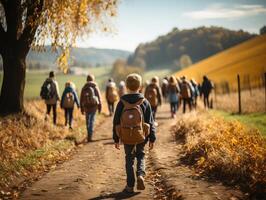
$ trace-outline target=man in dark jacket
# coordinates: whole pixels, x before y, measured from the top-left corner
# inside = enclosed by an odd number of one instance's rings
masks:
[[[149,102],[145,99],[143,95],[138,92],[141,86],[142,79],[140,75],[136,74],[129,74],[126,80],[126,85],[128,92],[128,94],[122,96],[120,101],[118,103],[115,113],[113,121],[113,137],[115,144],[115,148],[120,149],[120,139],[116,130],[116,126],[121,124],[121,119],[124,107],[124,101],[130,104],[134,104],[138,102],[143,99],[143,103],[139,105],[141,109],[143,114],[144,122],[145,123],[149,124],[150,130],[149,129],[150,134],[145,138],[144,142],[135,145],[129,144],[124,144],[124,148],[126,156],[126,164],[127,184],[125,188],[124,192],[131,193],[134,191],[135,178],[134,171],[134,164],[135,156],[137,159],[137,171],[136,169],[137,177],[137,189],[141,190],[145,189],[144,181],[145,171],[145,153],[144,148],[146,143],[149,142],[149,146],[151,150],[156,139],[155,134],[155,128],[153,116],[151,107]]]
[[[81,110],[82,114],[85,114],[86,116],[86,124],[88,136],[88,142],[92,141],[93,131],[95,119],[96,112],[98,109],[98,113],[101,113],[102,106],[101,101],[101,97],[99,89],[95,81],[93,80],[95,79],[93,75],[88,75],[87,78],[87,82],[82,89],[80,98]]]
[[[211,82],[208,78],[207,76],[203,76],[203,81],[202,83],[200,93],[201,91],[201,97],[203,94],[204,107],[206,108],[210,108],[209,96],[213,88],[213,86]]]

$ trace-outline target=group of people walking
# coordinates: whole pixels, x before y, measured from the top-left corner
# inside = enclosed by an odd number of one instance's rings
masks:
[[[202,84],[200,85],[193,80],[188,81],[186,77],[178,78],[174,76],[166,77],[162,80],[162,84],[159,83],[159,77],[153,77],[150,82],[146,82],[143,86],[141,76],[137,74],[129,74],[125,80],[120,82],[118,87],[112,78],[108,80],[105,91],[106,100],[110,116],[113,116],[113,138],[116,149],[120,150],[120,143],[124,143],[127,183],[124,192],[133,194],[135,182],[137,182],[137,190],[145,190],[144,178],[145,176],[145,154],[144,147],[148,142],[150,150],[153,148],[156,137],[156,126],[159,125],[155,122],[157,109],[162,103],[163,99],[170,104],[171,117],[175,119],[178,108],[183,101],[183,113],[186,113],[186,107],[188,104],[189,109],[196,108],[198,96],[204,95],[204,105],[210,108],[209,96],[213,87],[211,81],[205,76]],[[42,85],[40,95],[45,101],[47,108],[45,120],[53,109],[53,123],[56,124],[56,117],[57,102],[60,101],[60,106],[65,112],[65,125],[72,129],[73,112],[75,104],[86,117],[87,137],[88,142],[92,141],[96,112],[101,113],[102,109],[102,100],[100,91],[95,81],[95,77],[91,74],[87,76],[87,80],[82,89],[79,100],[75,87],[72,82],[67,82],[61,98],[59,95],[59,89],[54,72],[50,72],[49,76]],[[137,167],[136,172],[137,180],[135,180],[134,163],[135,157],[137,160]]]
[[[197,107],[197,102],[198,98],[203,96],[204,103],[204,107],[207,108],[212,108],[212,102],[208,99],[210,99],[210,95],[214,87],[212,83],[208,78],[207,76],[203,76],[203,80],[202,84],[198,84],[194,79],[188,80],[186,76],[181,77],[181,78],[173,76],[169,77],[165,77],[162,82],[161,89],[162,91],[162,95],[166,102],[168,101],[170,104],[170,108],[173,119],[174,118],[179,107],[183,104],[183,113],[187,112],[186,111],[186,107],[188,106],[189,110],[196,109]]]

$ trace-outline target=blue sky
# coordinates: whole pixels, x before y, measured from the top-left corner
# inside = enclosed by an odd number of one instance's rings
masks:
[[[110,48],[115,49],[122,49],[132,51],[136,48],[138,44],[154,40],[160,35],[166,34],[175,27],[181,29],[192,28],[202,26],[212,26],[210,25],[221,26],[235,30],[242,29],[254,33],[258,33],[260,28],[264,25],[266,25],[266,0],[120,0],[117,17],[112,20],[114,29],[113,33],[109,34],[95,33],[78,41],[77,46],[84,47]]]

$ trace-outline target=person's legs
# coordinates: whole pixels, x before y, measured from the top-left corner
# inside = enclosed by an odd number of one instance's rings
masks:
[[[50,115],[51,107],[51,105],[46,104],[47,110],[46,114],[49,115]]]
[[[111,106],[112,103],[108,101],[108,103],[107,101],[109,114],[111,117],[112,113],[112,106],[111,108],[112,104]]]
[[[114,112],[114,103],[111,103],[111,109],[113,115]]]
[[[186,111],[186,105],[187,99],[183,99],[183,113],[187,112]]]
[[[176,114],[178,105],[178,102],[174,102],[173,105],[173,114]]]
[[[53,111],[53,123],[56,124],[57,117],[56,108],[57,104],[53,104],[55,105],[52,105]]]
[[[210,107],[209,98],[209,94],[206,94],[207,106],[209,109]]]
[[[87,131],[88,137],[88,141],[91,141],[93,133],[94,128],[94,124],[96,112],[92,112],[90,113],[86,113],[86,121]]]
[[[192,100],[193,102],[192,98],[188,98],[190,99],[187,99],[187,101],[189,108],[190,112],[192,109]]]
[[[195,103],[194,101],[195,110],[197,107],[197,100],[198,96],[195,96],[195,101],[194,99]]]
[[[131,188],[133,188],[135,184],[134,166],[134,162],[135,156],[133,151],[134,147],[134,145],[126,145],[125,143],[124,147],[125,153],[125,159],[126,163],[125,165],[126,169],[127,181],[127,186]]]
[[[141,144],[136,145],[136,152],[137,164],[137,168],[136,175],[139,176],[145,176],[145,153],[144,149],[145,143],[141,143]]]
[[[72,128],[73,112],[74,108],[70,108],[68,109],[69,115],[69,122],[68,120],[69,124],[69,128]]]
[[[144,190],[145,188],[144,178],[145,174],[145,153],[144,149],[145,143],[141,143],[141,144],[136,145],[136,150],[137,166],[136,174],[137,176],[137,189],[140,190]]]
[[[68,118],[68,109],[66,108],[64,109],[65,113],[65,126],[67,126]]]

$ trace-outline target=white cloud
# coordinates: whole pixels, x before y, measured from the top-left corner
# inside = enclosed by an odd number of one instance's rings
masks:
[[[198,20],[207,19],[230,19],[256,15],[261,14],[265,14],[266,12],[266,7],[262,5],[236,5],[230,8],[224,6],[220,4],[211,6],[203,10],[193,11],[184,13],[183,16]]]

